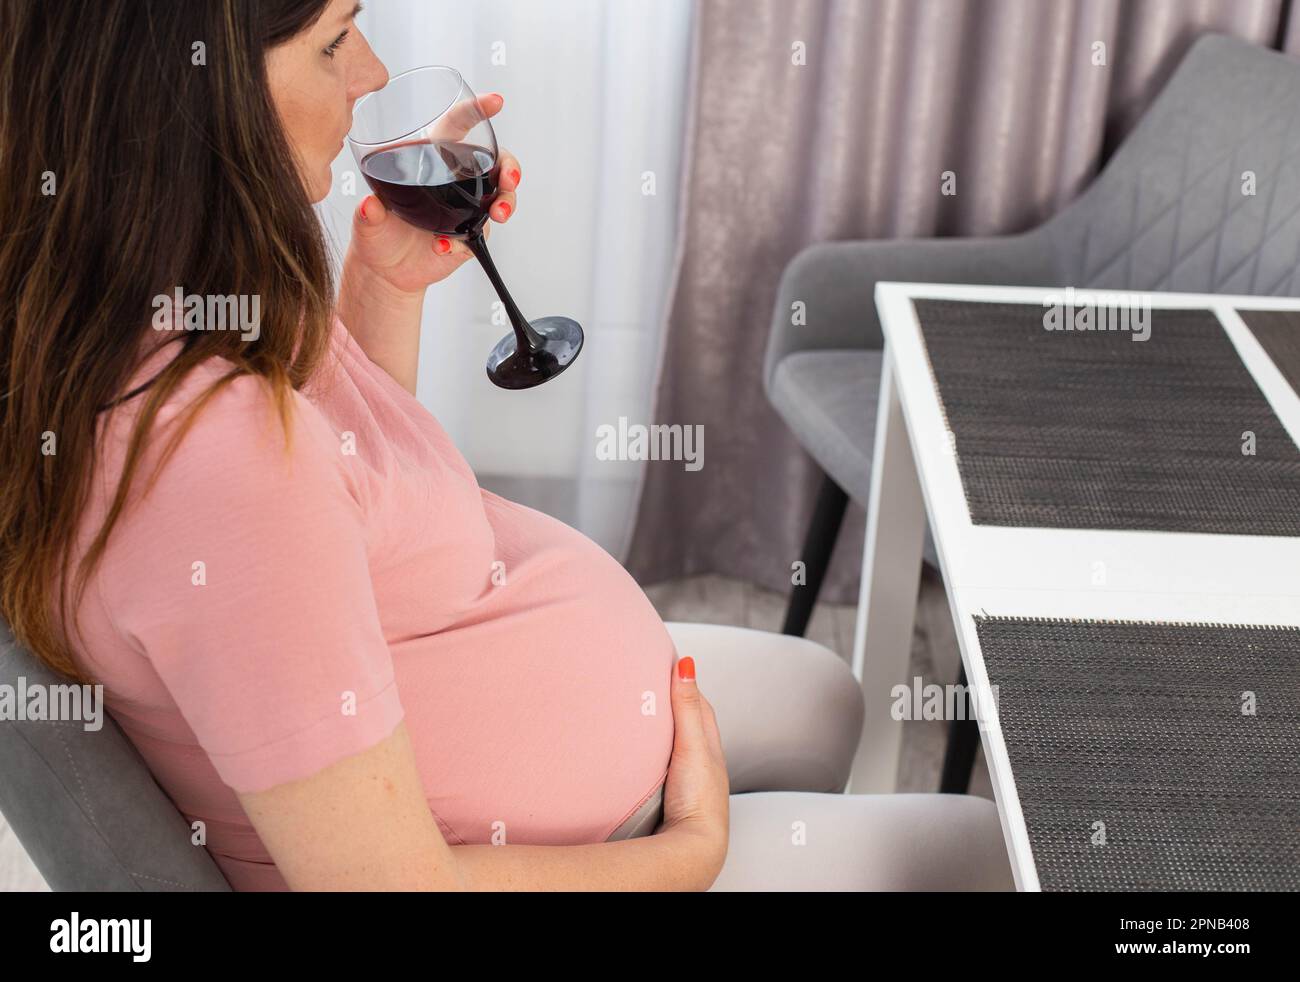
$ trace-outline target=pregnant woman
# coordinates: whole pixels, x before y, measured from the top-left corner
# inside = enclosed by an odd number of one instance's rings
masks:
[[[842,661],[808,641],[774,656],[774,635],[703,625],[664,625],[632,578],[596,544],[563,523],[484,490],[444,430],[413,396],[424,293],[471,257],[466,248],[405,225],[372,196],[361,200],[336,291],[314,204],[326,196],[355,102],[389,78],[354,23],[356,0],[7,0],[0,9],[0,360],[6,392],[0,406],[0,602],[17,638],[52,668],[104,686],[110,711],[236,889],[661,889],[1004,888],[1010,881],[993,804],[965,796],[842,796],[862,714],[860,693]],[[505,223],[515,209],[522,166],[506,153],[490,222]],[[229,298],[228,312],[258,310],[256,319],[214,324],[174,297]],[[503,107],[495,93],[479,99],[487,116]]]

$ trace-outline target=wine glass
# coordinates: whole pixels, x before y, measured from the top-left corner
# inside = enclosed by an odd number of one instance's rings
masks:
[[[445,237],[463,239],[487,273],[514,327],[490,352],[486,371],[493,384],[506,389],[528,389],[557,376],[575,360],[583,345],[583,331],[575,319],[552,315],[530,322],[524,318],[506,288],[492,260],[482,231],[497,193],[499,174],[498,146],[490,120],[481,111],[476,96],[457,70],[444,66],[424,66],[396,75],[384,88],[360,98],[354,107],[353,124],[348,140],[363,177],[385,206],[409,224]]]

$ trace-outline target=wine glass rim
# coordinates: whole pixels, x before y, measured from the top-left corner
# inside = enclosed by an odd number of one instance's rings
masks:
[[[385,91],[392,83],[418,72],[437,70],[453,73],[461,88],[465,87],[463,76],[455,67],[441,65],[424,65],[412,68],[390,77],[385,86],[361,97],[353,108],[354,122],[355,129],[355,112],[369,100]],[[354,139],[350,131],[348,137],[350,143],[359,147],[377,147],[405,139],[422,131],[447,112],[455,103],[456,96],[454,94],[450,102],[422,124],[405,133],[374,142],[368,142]]]

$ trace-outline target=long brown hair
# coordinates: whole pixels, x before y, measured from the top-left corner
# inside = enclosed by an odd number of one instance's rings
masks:
[[[291,390],[307,382],[327,349],[333,289],[328,247],[268,91],[264,52],[317,22],[327,0],[4,0],[0,5],[0,403],[0,609],[18,640],[50,667],[80,681],[89,681],[72,658],[67,623],[123,509],[157,412],[191,369],[216,355],[235,366],[188,407],[164,460],[209,398],[239,374],[257,375],[269,385],[283,422],[288,420]],[[75,571],[68,569],[95,462],[97,423],[102,408],[118,400],[135,371],[155,298],[180,286],[186,294],[260,297],[260,331],[254,340],[236,331],[186,331],[176,357],[144,393],[117,488],[102,525]],[[54,434],[55,453],[41,452],[45,434]]]

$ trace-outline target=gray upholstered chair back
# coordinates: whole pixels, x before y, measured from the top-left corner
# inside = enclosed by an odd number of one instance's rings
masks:
[[[1296,293],[1300,254],[1300,61],[1231,36],[1211,34],[1198,38],[1142,118],[1085,192],[1043,226],[1050,242],[1058,283],[1080,287],[1289,296]]]
[[[0,718],[0,810],[52,890],[124,891],[229,890],[228,884],[204,847],[191,844],[191,828],[155,782],[141,757],[106,711],[101,729],[88,731],[79,721],[51,722]],[[0,684],[18,693],[20,685],[67,685],[69,681],[50,670],[14,642],[8,627],[0,621]]]
[[[886,280],[1296,296],[1300,249],[1300,168],[1296,153],[1300,137],[1300,60],[1227,35],[1206,34],[1196,40],[1148,109],[1088,188],[1048,221],[1022,233],[982,237],[828,241],[807,246],[786,266],[778,293],[764,363],[764,387],[780,410],[777,367],[791,354],[818,350],[881,349],[883,342],[874,302],[875,282]],[[796,299],[807,305],[805,323],[793,324],[790,303]],[[1253,196],[1242,192],[1250,189],[1248,171],[1254,174]]]

